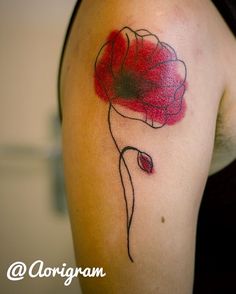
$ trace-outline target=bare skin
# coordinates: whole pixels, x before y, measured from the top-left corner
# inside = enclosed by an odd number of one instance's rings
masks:
[[[197,217],[202,195],[208,175],[214,173],[223,168],[236,158],[236,88],[234,80],[236,73],[236,64],[235,55],[236,45],[234,37],[210,1],[96,1],[84,0],[76,17],[65,55],[61,79],[61,89],[63,116],[63,136],[65,171],[71,220],[77,261],[80,266],[102,266],[107,273],[106,279],[80,279],[84,293],[148,293],[191,293],[193,281],[195,241]],[[124,205],[119,177],[117,173],[117,151],[111,139],[107,125],[107,105],[97,97],[94,87],[94,61],[98,51],[110,32],[126,25],[136,28],[144,27],[156,33],[160,39],[172,45],[178,53],[178,57],[186,62],[188,73],[188,88],[185,96],[187,107],[184,119],[174,126],[168,127],[156,132],[143,125],[124,120],[118,115],[114,115],[112,123],[115,134],[121,144],[137,144],[152,153],[156,166],[156,172],[150,177],[144,177],[137,168],[131,156],[128,160],[134,178],[137,195],[137,207],[132,227],[132,250],[136,263],[129,262],[125,245],[126,234],[124,225],[125,221]]]

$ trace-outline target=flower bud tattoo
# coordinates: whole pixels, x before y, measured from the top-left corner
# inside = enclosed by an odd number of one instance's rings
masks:
[[[114,111],[124,118],[139,121],[154,129],[158,129],[167,125],[171,126],[180,121],[184,116],[186,109],[186,104],[184,98],[186,86],[186,79],[187,71],[185,63],[177,57],[175,50],[168,44],[160,41],[156,35],[145,29],[140,29],[135,31],[128,27],[125,27],[120,30],[111,32],[106,42],[99,51],[95,63],[95,73],[94,78],[95,90],[98,96],[109,105],[108,112],[108,123],[110,134],[119,153],[119,171],[126,208],[127,244],[127,251],[130,261],[134,262],[131,252],[130,235],[135,206],[135,192],[130,170],[124,157],[126,152],[135,152],[137,157],[137,165],[146,177],[154,172],[154,164],[151,156],[142,150],[132,146],[126,146],[121,149],[118,145],[116,139],[113,134],[111,122],[111,116]],[[127,182],[124,181],[124,173],[126,173],[131,189],[127,189]]]

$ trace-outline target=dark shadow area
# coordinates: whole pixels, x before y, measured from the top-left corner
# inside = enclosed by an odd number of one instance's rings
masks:
[[[197,233],[195,272],[194,294],[236,293],[236,207],[236,160],[221,171],[209,178],[206,185],[199,213]]]

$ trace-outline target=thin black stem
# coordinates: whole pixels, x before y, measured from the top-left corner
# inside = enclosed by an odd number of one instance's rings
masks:
[[[116,147],[119,153],[119,171],[124,198],[125,202],[126,214],[126,218],[127,238],[127,249],[129,258],[133,263],[134,261],[131,255],[130,248],[130,231],[134,212],[135,198],[134,186],[130,172],[126,162],[124,158],[124,153],[129,150],[131,150],[139,152],[139,150],[138,149],[131,146],[128,146],[124,147],[121,151],[120,149],[113,134],[111,124],[111,112],[112,106],[110,102],[109,106],[108,115],[108,124],[110,133]],[[129,209],[126,190],[122,173],[122,162],[123,162],[126,172],[127,172],[132,191],[132,200],[130,216],[129,215]]]

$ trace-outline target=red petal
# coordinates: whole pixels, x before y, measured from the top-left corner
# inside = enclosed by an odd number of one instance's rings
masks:
[[[152,159],[147,153],[143,152],[138,152],[137,161],[140,168],[144,171],[149,174],[153,172],[153,164]]]
[[[157,88],[158,87],[177,87],[181,85],[184,82],[185,78],[185,73],[186,71],[183,62],[179,61],[180,60],[177,60],[173,61],[169,61],[159,64],[155,65],[155,66],[145,73],[144,77],[148,80],[153,81]]]

